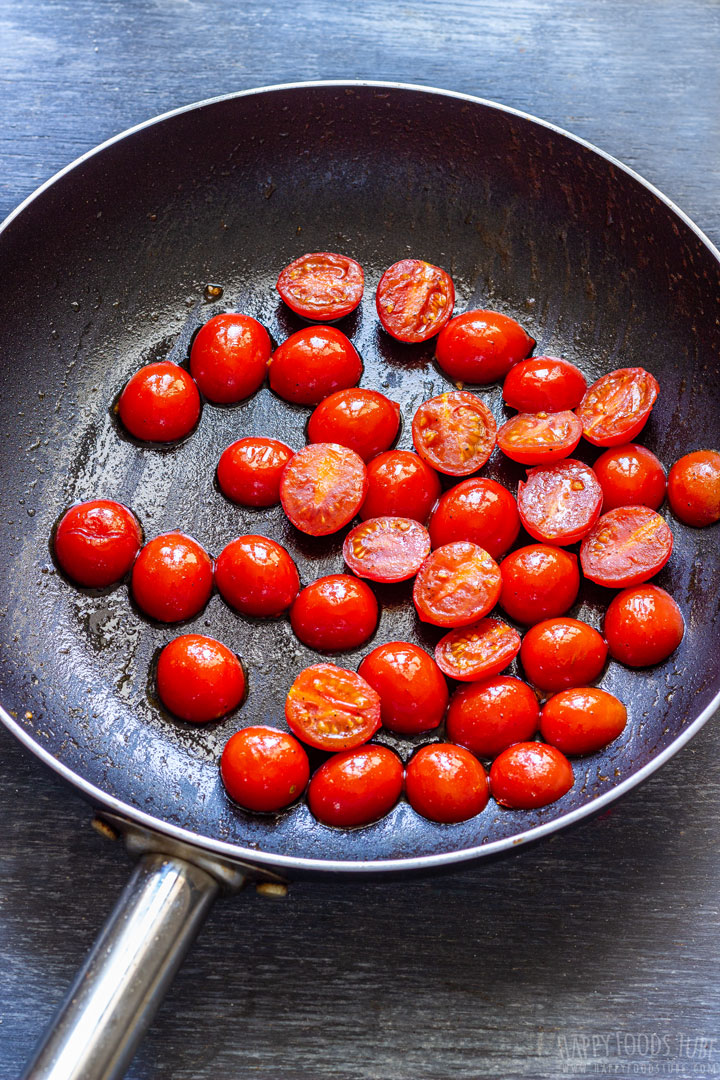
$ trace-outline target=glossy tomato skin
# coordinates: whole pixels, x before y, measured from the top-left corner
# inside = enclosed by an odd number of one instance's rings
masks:
[[[570,687],[585,686],[599,677],[606,664],[608,648],[601,635],[594,628],[579,620],[568,618],[555,618],[537,623],[527,631],[522,643],[520,658],[526,676],[533,685],[544,691],[558,691]]]
[[[523,526],[532,537],[546,544],[564,546],[575,543],[587,535],[599,518],[602,504],[602,490],[592,469],[576,459],[567,458],[554,464],[537,466],[528,470],[526,482],[520,481],[518,487],[518,510]]]
[[[264,507],[274,505],[280,501],[280,479],[285,466],[293,455],[293,451],[281,441],[264,437],[246,437],[235,442],[224,450],[218,465],[217,476],[220,489],[226,497],[241,505]]]
[[[601,749],[620,735],[627,724],[627,712],[625,706],[613,695],[597,687],[584,687],[563,690],[552,697],[543,707],[540,726],[541,734],[546,741],[564,753],[570,755],[586,755]]]
[[[128,432],[139,440],[150,442],[175,442],[189,435],[196,425],[200,416],[201,404],[197,386],[187,371],[172,362],[162,361],[146,365],[133,375],[121,393],[117,409],[119,418]]]
[[[664,500],[666,489],[666,478],[661,463],[653,453],[639,444],[627,443],[607,449],[594,463],[593,468],[603,492],[603,507],[604,513],[625,505],[645,505],[656,511]]]
[[[331,664],[321,663],[309,667],[300,672],[288,692],[285,709],[286,720],[291,730],[304,742],[318,749],[334,752],[353,749],[367,742],[381,726],[381,713],[380,698],[373,688],[357,673]]]
[[[507,374],[503,387],[503,398],[509,406],[521,412],[531,413],[542,412],[557,412],[572,409],[579,405],[587,389],[585,377],[576,366],[562,359],[549,357],[532,357],[515,364]]]
[[[318,443],[304,447],[294,455],[283,471],[280,483],[280,498],[286,515],[295,527],[311,536],[328,535],[344,527],[357,513],[365,498],[368,488],[368,475],[363,461],[355,452],[338,444]]]
[[[500,620],[486,617],[473,625],[452,630],[439,641],[435,649],[435,659],[441,671],[447,676],[463,682],[479,680],[497,674],[506,668],[520,651],[521,639],[519,633]]]
[[[385,271],[378,285],[376,295],[376,306],[380,320],[385,330],[398,340],[409,343],[417,343],[425,341],[437,334],[451,317],[455,298],[453,282],[447,272],[422,260],[406,259],[394,264]]]
[[[572,411],[554,413],[519,413],[502,425],[497,434],[498,447],[506,456],[517,462],[528,465],[548,464],[568,457],[576,448],[582,435],[582,423]]]
[[[426,521],[441,492],[441,484],[436,471],[429,466],[413,451],[393,450],[382,454],[370,461],[367,467],[368,481],[368,492],[358,514],[361,519],[389,516],[412,518],[422,523]]]
[[[378,620],[378,604],[373,592],[364,582],[344,573],[320,578],[302,590],[293,604],[290,616],[292,628],[298,639],[311,648],[324,652],[356,648],[370,638],[375,631]]]
[[[580,551],[580,560],[584,575],[598,584],[611,588],[624,588],[644,583],[657,574],[668,561],[673,549],[673,534],[663,518],[654,511],[644,506],[618,507],[603,515],[583,540]]]
[[[539,728],[540,708],[535,694],[527,684],[512,676],[494,676],[462,687],[453,694],[448,711],[446,726],[448,737],[478,757],[490,759],[494,758],[512,744],[530,740]]]
[[[659,386],[653,375],[641,368],[626,368],[616,370],[598,379],[587,391],[577,409],[577,413],[583,424],[585,438],[596,446],[615,446],[631,441],[636,437],[645,425],[659,393]]]
[[[338,753],[322,764],[312,777],[308,791],[308,801],[311,812],[318,820],[327,825],[342,828],[362,827],[382,818],[395,806],[403,790],[404,771],[401,761],[394,752],[383,746],[365,745],[356,749]]]
[[[473,310],[457,316],[448,323],[439,336],[436,347],[436,359],[442,370],[453,380],[473,384],[486,385],[504,378],[514,364],[528,356],[534,346],[535,342],[514,319],[497,312],[486,310]]]
[[[605,616],[604,631],[610,653],[613,658],[630,667],[644,667],[661,663],[678,647],[684,635],[685,628],[682,613],[674,600],[665,590],[653,585],[641,585],[621,592],[612,599]]]
[[[704,527],[720,520],[720,453],[712,450],[701,450],[682,456],[671,468],[668,480],[668,496],[671,508],[675,516],[683,523],[695,527]]]
[[[359,455],[366,463],[391,446],[397,437],[400,423],[400,409],[398,404],[377,391],[356,387],[335,392],[324,399],[315,409],[308,422],[307,433],[309,443],[335,443],[348,447]]]
[[[478,470],[488,461],[496,442],[497,429],[495,420],[489,409],[479,397],[466,391],[450,391],[425,401],[417,410],[412,420],[412,432],[413,442],[418,453],[428,465],[447,475],[456,476],[466,476]]]
[[[397,517],[383,517],[368,520],[355,527],[347,536],[343,545],[343,557],[350,570],[360,577],[384,583],[404,581],[414,576],[430,553],[431,544],[428,532],[420,523],[412,519]]]
[[[294,333],[274,351],[269,362],[269,379],[271,389],[281,397],[290,402],[302,405],[316,405],[333,392],[355,386],[362,375],[362,362],[350,339],[339,330],[333,327],[320,325],[308,327]]]
[[[415,644],[395,641],[377,647],[364,658],[358,669],[359,673],[376,691],[380,697],[382,722],[385,727],[398,734],[412,735],[436,728],[442,721],[447,707],[449,695],[446,681],[433,658]]]
[[[245,697],[246,681],[242,666],[237,656],[219,641],[200,634],[188,634],[176,638],[164,647],[158,659],[156,678],[158,695],[164,706],[177,717],[192,723],[201,724],[216,720],[234,710]]]
[[[537,544],[521,548],[509,554],[500,565],[502,584],[499,604],[512,619],[524,625],[531,625],[547,618],[564,614],[575,602],[581,584],[577,557],[557,547]]]
[[[256,392],[263,383],[272,346],[268,331],[255,319],[240,312],[214,315],[200,330],[193,341],[190,356],[190,371],[200,390],[209,401],[220,404],[238,403]]]
[[[461,482],[443,494],[432,514],[428,527],[433,548],[457,541],[468,541],[483,547],[496,560],[504,554],[516,540],[520,530],[520,520],[515,499],[508,490],[495,481],[487,478],[473,478]]]
[[[430,820],[444,824],[451,824],[464,821],[479,814],[487,805],[489,794],[487,775],[483,767],[471,753],[463,747],[448,743],[440,743],[421,747],[408,763],[406,774],[406,792],[409,803],[415,811]]]
[[[110,500],[96,499],[77,504],[66,511],[57,525],[53,539],[53,550],[61,569],[72,581],[84,587],[101,588],[117,583],[124,578],[131,568],[142,544],[142,530],[133,512],[120,503]]]
[[[239,731],[228,740],[221,757],[221,778],[229,796],[243,808],[258,812],[277,812],[284,809],[299,798],[306,788],[310,771],[307,753],[297,740],[287,732],[264,726],[252,726]]]
[[[132,595],[139,608],[147,615],[159,621],[170,623],[191,619],[206,605],[212,591],[213,571],[212,560],[197,541],[179,532],[172,532],[152,539],[142,548],[133,566],[131,581]]]
[[[469,625],[479,620],[493,608],[500,594],[501,578],[499,567],[484,548],[466,542],[455,542],[435,549],[426,560],[416,577],[413,592],[413,601],[421,620],[439,626],[450,628]]]
[[[535,809],[551,804],[564,796],[574,785],[574,776],[571,764],[558,748],[542,743],[529,741],[514,744],[500,754],[494,761],[490,771],[490,783],[492,795],[500,805],[513,809]]]
[[[364,288],[364,273],[359,263],[349,257],[335,253],[321,252],[305,254],[294,260],[280,272],[277,282],[277,289],[284,302],[295,312],[302,317],[312,321],[331,321],[345,316],[355,309],[361,301]]]
[[[280,615],[292,604],[299,592],[299,576],[294,562],[285,548],[269,538],[251,534],[236,538],[226,546],[216,560],[215,579],[220,594],[231,607],[245,615],[268,618]]]

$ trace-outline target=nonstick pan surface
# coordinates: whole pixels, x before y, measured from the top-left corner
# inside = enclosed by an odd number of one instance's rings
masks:
[[[451,385],[433,364],[433,345],[400,345],[379,329],[373,294],[382,271],[398,258],[417,256],[447,268],[456,283],[458,311],[485,305],[516,317],[537,340],[536,353],[567,356],[591,378],[619,366],[645,365],[660,380],[661,396],[641,439],[668,466],[686,450],[720,445],[720,265],[713,247],[673,205],[628,170],[579,140],[520,113],[461,95],[393,85],[346,83],[279,87],[207,102],[143,125],[83,158],[30,199],[7,223],[0,239],[3,285],[0,295],[2,486],[0,545],[0,678],[6,723],[29,747],[104,807],[231,857],[294,872],[412,870],[495,853],[591,813],[667,760],[711,714],[720,685],[720,655],[717,640],[719,554],[716,529],[692,530],[671,519],[676,551],[656,581],[678,599],[688,628],[679,650],[661,667],[632,672],[612,662],[601,682],[629,706],[628,730],[607,751],[575,762],[576,786],[560,803],[535,812],[510,812],[491,803],[482,815],[456,827],[431,824],[402,803],[384,820],[363,830],[337,831],[316,824],[304,803],[276,817],[245,814],[226,799],[216,767],[224,741],[243,724],[283,724],[284,695],[298,670],[322,658],[296,641],[286,618],[271,622],[241,618],[215,594],[204,612],[179,628],[149,623],[133,608],[126,585],[102,592],[76,589],[52,563],[49,540],[56,517],[73,501],[94,497],[118,498],[136,510],[148,538],[175,528],[192,534],[215,556],[230,539],[248,531],[270,536],[289,547],[305,585],[322,574],[342,571],[342,534],[318,541],[294,531],[279,508],[259,512],[233,506],[215,489],[214,472],[221,450],[243,434],[271,434],[300,448],[309,411],[288,405],[265,388],[233,409],[205,405],[197,431],[171,450],[140,446],[122,436],[111,407],[128,376],[147,361],[168,357],[185,364],[194,330],[219,311],[241,310],[260,318],[277,342],[304,324],[280,303],[273,285],[280,267],[307,250],[339,250],[358,258],[367,273],[362,309],[339,323],[362,353],[365,385],[380,389],[401,403],[404,423],[398,446],[411,448],[410,419],[419,402]],[[193,630],[219,637],[243,656],[249,676],[250,695],[238,714],[199,730],[166,716],[153,696],[151,670],[158,650],[178,633]],[[377,587],[383,615],[372,643],[329,659],[353,669],[372,646],[399,638],[431,648],[441,633],[417,622],[408,585]],[[611,593],[585,584],[572,614],[599,626]],[[525,471],[496,453],[482,472],[514,488]],[[406,759],[418,743],[437,741],[438,731],[411,740],[379,735]],[[500,422],[505,417],[499,386],[477,389]],[[202,292],[208,281],[223,286],[223,297],[210,303]],[[579,455],[591,463],[598,454],[585,444]]]

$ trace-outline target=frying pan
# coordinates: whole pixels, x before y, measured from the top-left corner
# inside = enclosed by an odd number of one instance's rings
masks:
[[[720,559],[713,530],[695,531],[674,522],[675,553],[656,581],[678,598],[688,627],[683,644],[662,667],[633,672],[611,663],[601,683],[629,706],[628,731],[606,751],[576,762],[576,784],[558,804],[530,813],[489,808],[472,821],[446,827],[421,819],[403,801],[381,823],[347,832],[319,826],[302,803],[280,816],[247,815],[224,797],[216,762],[229,733],[249,723],[281,724],[286,690],[298,670],[319,658],[295,639],[286,620],[266,622],[239,617],[215,594],[204,611],[184,627],[217,636],[242,654],[249,673],[250,696],[238,714],[199,730],[165,715],[152,692],[152,667],[158,651],[179,629],[150,623],[133,606],[126,587],[82,591],[68,584],[52,561],[49,539],[60,512],[75,500],[114,497],[136,509],[148,537],[177,527],[197,537],[213,555],[241,532],[270,535],[290,548],[305,582],[342,568],[341,535],[318,540],[297,533],[278,508],[260,512],[228,504],[215,488],[214,471],[221,449],[242,435],[271,433],[298,448],[308,413],[275,398],[267,388],[233,409],[206,405],[193,437],[170,450],[138,445],[119,431],[111,405],[130,373],[160,356],[185,363],[195,329],[219,310],[242,310],[257,316],[278,341],[303,325],[278,299],[273,284],[280,268],[304,250],[349,252],[365,266],[368,288],[361,308],[339,324],[355,341],[365,364],[362,385],[377,387],[401,403],[405,424],[398,445],[411,447],[409,420],[418,403],[449,385],[433,362],[433,343],[405,346],[383,334],[373,309],[374,288],[384,267],[412,255],[448,268],[456,284],[458,310],[485,305],[517,318],[537,340],[536,352],[569,357],[591,378],[618,366],[646,365],[660,380],[661,396],[641,439],[668,465],[683,451],[720,444],[719,254],[687,217],[637,175],[584,141],[522,113],[464,95],[397,84],[335,82],[281,86],[210,100],[142,124],[86,155],[37,191],[3,224],[0,242],[4,279],[0,302],[2,477],[0,665],[4,722],[15,737],[93,801],[106,828],[119,832],[141,860],[28,1075],[43,1078],[119,1077],[219,888],[237,889],[248,876],[278,882],[293,876],[413,874],[498,855],[587,817],[641,781],[671,757],[713,713],[720,687],[720,658],[715,637]],[[377,587],[383,613],[373,644],[400,638],[431,648],[441,633],[416,621],[405,585]],[[599,627],[610,593],[586,584],[573,613]],[[495,454],[483,472],[513,488],[524,471]],[[381,734],[405,759],[434,732],[409,740]],[[478,390],[500,421],[504,415],[499,386]],[[337,661],[354,669],[371,644]],[[222,286],[221,298],[204,291],[207,282]]]

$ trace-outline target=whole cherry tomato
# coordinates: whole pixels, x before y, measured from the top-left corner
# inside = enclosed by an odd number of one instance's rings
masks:
[[[56,528],[53,541],[54,552],[60,567],[67,576],[81,586],[98,588],[108,586],[122,580],[131,568],[142,543],[142,530],[133,512],[119,502],[97,499],[76,504],[63,515]]]
[[[353,451],[337,444],[317,443],[305,447],[296,453],[284,469],[280,484],[280,497],[286,515],[295,527],[312,536],[326,535],[338,531],[352,519],[360,508],[368,489],[367,471],[361,458]]]
[[[582,423],[572,411],[553,413],[519,413],[502,425],[497,434],[498,447],[506,456],[519,463],[531,465],[547,464],[558,461],[568,456],[577,446],[582,435]]]
[[[600,516],[602,501],[602,490],[592,469],[578,460],[568,458],[554,464],[539,466],[528,470],[526,482],[520,481],[518,487],[518,509],[522,523],[531,536],[547,544],[563,546],[572,544],[586,536]]]
[[[441,492],[441,487],[438,474],[413,451],[393,450],[379,455],[368,464],[368,492],[358,514],[364,520],[375,517],[396,516],[411,518],[424,523]]]
[[[421,260],[406,259],[394,264],[385,271],[378,285],[376,295],[376,306],[381,323],[386,331],[400,341],[411,343],[423,342],[437,334],[451,317],[455,298],[453,281],[445,271]]]
[[[465,748],[448,743],[441,743],[421,747],[408,763],[406,774],[406,792],[409,803],[417,813],[433,821],[445,824],[462,822],[480,813],[487,804],[489,795],[487,774],[479,761]]]
[[[661,464],[653,453],[639,444],[629,443],[609,448],[594,462],[593,469],[603,491],[603,510],[607,512],[620,506],[635,505],[644,505],[656,510],[664,500],[666,488],[666,478]]]
[[[312,648],[322,652],[352,649],[364,643],[375,631],[378,620],[378,604],[372,590],[363,582],[344,573],[320,578],[302,590],[293,604],[290,615],[292,629],[300,641]]]
[[[321,252],[306,254],[294,260],[282,270],[277,280],[277,289],[285,303],[295,312],[308,320],[331,321],[347,315],[357,307],[362,298],[364,286],[364,275],[361,265],[349,257],[334,253]]]
[[[463,391],[453,391],[444,393],[426,401],[418,408],[412,422],[412,432],[413,442],[420,456],[431,466],[441,472],[453,476],[465,476],[476,471],[488,461],[496,442],[496,425],[493,415],[481,399],[473,394]]]
[[[192,618],[206,605],[212,591],[213,571],[211,558],[195,540],[179,532],[173,532],[153,538],[142,548],[133,566],[131,581],[132,595],[139,608],[147,615],[159,621],[170,623]]]
[[[536,742],[520,742],[509,747],[496,758],[490,770],[490,785],[493,796],[500,805],[513,809],[535,809],[551,804],[566,794],[574,785],[574,776],[571,764],[560,750],[552,746]]]
[[[220,489],[226,497],[241,505],[266,507],[280,502],[280,480],[284,467],[293,455],[293,451],[283,443],[274,439],[262,437],[246,437],[235,442],[224,450],[218,463],[217,476]]]
[[[654,377],[642,368],[623,368],[602,376],[587,391],[576,411],[583,424],[585,439],[598,446],[613,446],[628,442],[635,438],[645,425],[659,393],[659,386]]]
[[[448,627],[465,626],[477,621],[490,611],[498,599],[501,587],[501,577],[499,567],[486,550],[472,543],[458,541],[435,549],[426,560],[417,575],[413,591],[413,600],[420,619],[438,626]]]
[[[512,744],[530,740],[538,729],[540,720],[540,709],[537,698],[531,688],[519,679],[509,676],[494,676],[458,689],[451,699],[446,723],[448,737],[480,758],[494,758]]]
[[[495,618],[485,618],[474,624],[453,630],[440,639],[435,649],[436,662],[444,674],[459,681],[472,681],[485,678],[498,673],[508,666],[520,651],[521,639],[517,631]]]
[[[351,571],[361,577],[380,582],[399,582],[414,576],[429,554],[431,546],[428,532],[420,523],[412,519],[399,517],[382,517],[367,520],[350,531],[343,544],[343,557]]]
[[[353,749],[368,741],[381,725],[381,713],[380,698],[374,689],[357,673],[331,664],[321,663],[307,668],[300,672],[288,692],[285,709],[286,720],[292,731],[307,744],[321,750],[338,751]]]
[[[563,359],[548,357],[531,357],[513,366],[507,374],[503,387],[503,398],[509,406],[521,412],[533,413],[540,412],[556,412],[572,409],[579,405],[587,389],[585,377],[577,367]]]
[[[499,604],[512,619],[524,625],[531,625],[543,619],[564,614],[574,604],[579,590],[580,576],[576,556],[558,548],[539,544],[526,546],[511,553],[500,564],[502,583]]]
[[[351,341],[339,330],[332,326],[309,326],[294,333],[276,349],[269,361],[269,377],[271,389],[281,397],[290,402],[302,405],[316,405],[333,392],[355,386],[362,375],[362,362]]]
[[[164,706],[177,717],[189,722],[201,724],[215,720],[228,714],[240,704],[245,695],[246,681],[242,666],[237,656],[220,642],[204,635],[188,634],[176,638],[164,647],[158,659],[156,678],[158,695]]]
[[[200,414],[201,404],[197,386],[187,371],[172,362],[162,361],[145,365],[131,377],[121,394],[118,403],[118,415],[123,425],[129,433],[138,439],[150,442],[174,442],[187,436],[197,424]]]
[[[193,341],[190,356],[190,371],[200,390],[210,402],[222,404],[232,404],[243,400],[258,390],[264,380],[272,346],[268,331],[255,319],[240,312],[214,315],[200,330]]]
[[[601,749],[620,735],[626,726],[627,714],[625,706],[613,695],[597,687],[584,687],[564,690],[554,695],[543,707],[540,725],[541,734],[546,741],[564,753],[571,755],[586,755]]]
[[[457,316],[446,325],[438,339],[436,349],[436,359],[443,371],[454,381],[485,385],[504,378],[513,365],[528,356],[534,346],[535,342],[514,319],[496,312],[485,310],[473,310]]]
[[[712,524],[720,520],[720,453],[712,450],[699,450],[681,457],[671,468],[668,480],[668,497],[673,514],[682,522],[693,527],[701,527]]]
[[[286,732],[263,726],[252,726],[239,731],[228,740],[221,757],[221,778],[229,796],[243,808],[260,812],[276,812],[285,808],[301,796],[307,785],[310,770],[307,753],[294,737]]]
[[[642,667],[661,663],[678,647],[684,635],[684,623],[682,613],[674,600],[665,590],[653,585],[641,585],[621,592],[612,599],[605,616],[604,631],[611,656],[630,667]]]
[[[532,684],[545,691],[556,691],[570,687],[584,686],[598,678],[604,667],[607,659],[608,647],[599,632],[582,621],[569,618],[554,618],[537,623],[527,631],[522,643],[520,658],[526,676]]]
[[[397,437],[400,421],[400,410],[398,404],[376,391],[358,387],[338,391],[323,400],[315,409],[308,422],[307,433],[309,443],[333,443],[343,445],[353,450],[366,462],[389,448]]]
[[[432,514],[428,527],[433,548],[461,540],[472,542],[484,548],[495,559],[501,557],[514,543],[520,531],[520,520],[515,499],[502,485],[488,478],[473,478],[461,482],[442,495]]]
[[[416,645],[405,642],[394,641],[374,648],[363,660],[358,669],[360,674],[380,695],[383,725],[391,731],[405,735],[414,735],[437,727],[444,717],[449,697],[447,683],[433,658]]]
[[[396,804],[402,792],[404,771],[401,761],[393,751],[383,746],[366,745],[336,754],[322,764],[312,777],[308,791],[308,804],[313,815],[326,825],[343,828],[361,827],[376,821],[386,815]]]
[[[623,588],[644,583],[660,571],[669,559],[673,548],[673,534],[663,518],[653,510],[643,506],[619,507],[603,515],[583,540],[580,551],[580,560],[584,575],[592,581],[610,588]]]
[[[299,576],[294,562],[285,548],[271,539],[257,535],[244,535],[228,543],[216,560],[215,579],[220,594],[231,607],[245,615],[260,617],[273,617],[281,614],[292,604],[299,592]]]

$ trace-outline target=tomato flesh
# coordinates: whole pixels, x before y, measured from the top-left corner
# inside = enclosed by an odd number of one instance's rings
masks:
[[[530,740],[538,729],[540,720],[540,709],[537,698],[531,688],[519,679],[509,676],[496,676],[487,678],[458,689],[451,699],[446,726],[448,737],[466,748],[478,757],[492,759],[512,744]]]
[[[547,412],[558,412],[575,408],[580,404],[587,388],[585,377],[577,367],[563,359],[548,357],[531,357],[513,366],[507,374],[503,387],[503,398],[510,407],[526,413]]]
[[[378,820],[386,815],[396,804],[402,792],[404,771],[401,761],[394,752],[384,746],[367,745],[337,754],[322,764],[312,777],[308,791],[308,801],[312,814],[326,825],[343,828],[361,827]]]
[[[277,289],[284,302],[297,314],[309,320],[328,321],[344,317],[356,308],[362,299],[364,287],[364,274],[360,264],[347,256],[327,252],[307,253],[294,260],[282,270],[277,280]]]
[[[245,399],[257,391],[264,381],[272,347],[268,331],[255,319],[240,312],[216,315],[202,327],[193,341],[190,357],[190,371],[200,390],[209,401],[220,404],[233,404]]]
[[[200,398],[196,384],[187,371],[172,362],[164,361],[146,365],[133,375],[121,393],[117,409],[119,418],[128,432],[139,440],[150,442],[175,442],[187,436],[197,424],[201,409]]]
[[[503,751],[494,761],[490,771],[490,782],[492,794],[499,804],[511,809],[535,809],[551,804],[564,796],[574,785],[574,776],[571,764],[560,750],[553,746],[537,742],[520,742]]]
[[[588,533],[600,516],[602,501],[602,490],[592,469],[580,461],[568,458],[557,463],[530,469],[525,482],[521,481],[518,486],[518,509],[523,526],[532,537],[547,544],[565,546],[581,540]]]
[[[421,620],[438,626],[449,627],[466,626],[479,620],[493,608],[500,594],[501,578],[499,567],[485,549],[468,542],[454,542],[434,550],[418,572],[413,591],[413,600]]]
[[[357,673],[328,664],[322,663],[307,668],[300,672],[288,692],[285,709],[287,723],[296,736],[309,745],[321,750],[336,751],[352,749],[368,741],[381,725],[380,698],[374,689]]]
[[[245,675],[238,657],[222,643],[203,635],[189,634],[177,637],[162,649],[158,660],[156,678],[158,696],[165,707],[176,716],[188,722],[199,724],[217,720],[234,710],[244,698],[246,685]]]
[[[471,753],[464,748],[450,743],[440,743],[422,747],[410,760],[406,773],[406,790],[408,801],[415,811],[430,820],[445,824],[452,824],[467,820],[481,812],[487,804],[489,796],[487,775],[483,767]]]
[[[598,584],[613,588],[623,588],[644,583],[660,571],[670,557],[673,547],[673,534],[663,518],[647,506],[619,507],[602,516],[582,542],[580,553],[581,566],[585,576]]]
[[[411,643],[395,641],[377,647],[364,658],[357,671],[380,695],[383,725],[391,731],[406,735],[414,735],[437,727],[443,721],[449,697],[447,683],[435,661],[422,649]]]
[[[285,466],[293,455],[293,451],[283,443],[274,439],[262,437],[247,437],[237,441],[223,451],[218,464],[217,475],[219,487],[226,497],[241,505],[267,507],[280,501],[280,480]]]
[[[601,749],[620,735],[627,724],[627,712],[625,706],[613,695],[597,687],[584,687],[564,690],[550,698],[543,708],[541,717],[540,730],[544,739],[563,753],[571,755],[586,755]]]
[[[307,753],[297,740],[286,732],[263,726],[252,726],[239,731],[228,740],[222,753],[220,769],[222,781],[230,798],[243,808],[258,812],[277,812],[284,809],[299,798],[306,788],[310,771]]]
[[[668,496],[671,508],[675,516],[685,524],[696,527],[704,527],[720,520],[720,453],[710,450],[701,450],[682,456],[671,468],[668,480]]]
[[[216,561],[215,580],[221,596],[231,607],[245,615],[268,618],[280,615],[292,604],[299,591],[299,576],[294,562],[286,549],[271,539],[253,534],[242,536],[232,541],[225,547]]]
[[[555,692],[569,687],[584,686],[598,678],[603,670],[607,659],[608,648],[601,635],[594,628],[579,620],[568,618],[557,618],[539,622],[528,630],[522,642],[520,657],[525,674],[530,683],[542,690]]]
[[[337,444],[316,443],[305,447],[296,453],[283,470],[280,485],[280,498],[287,517],[301,531],[313,536],[328,535],[341,529],[355,516],[365,497],[368,486],[367,471],[361,458],[353,451]]]
[[[417,343],[425,341],[437,334],[451,317],[455,299],[453,282],[447,272],[422,260],[406,259],[394,264],[385,271],[378,285],[376,295],[376,306],[380,320],[385,330],[398,340],[409,343]]]
[[[428,465],[447,475],[464,476],[476,471],[487,462],[495,445],[497,430],[494,417],[485,404],[475,395],[465,391],[451,391],[428,400],[418,408],[412,422],[412,438],[418,453]]]
[[[502,379],[517,362],[528,356],[534,346],[535,342],[514,319],[497,312],[485,310],[473,310],[453,318],[442,330],[436,345],[436,359],[442,370],[454,381],[485,385]]]
[[[446,675],[459,681],[472,681],[485,678],[500,672],[510,664],[520,650],[521,640],[519,633],[498,619],[486,618],[474,624],[453,630],[439,641],[435,649],[435,659],[441,671]]]
[[[378,620],[378,603],[371,589],[363,582],[343,573],[320,578],[302,590],[293,604],[290,617],[293,630],[300,641],[312,648],[321,651],[335,651],[355,648],[367,641],[375,631]]]
[[[587,391],[577,409],[577,413],[583,424],[583,434],[588,441],[599,446],[612,446],[631,441],[645,425],[659,393],[659,385],[653,376],[642,368],[626,368],[616,370],[598,379]]]
[[[357,387],[335,392],[323,400],[316,408],[308,421],[307,434],[309,443],[323,442],[340,444],[354,450],[366,463],[389,448],[397,437],[400,421],[400,410],[398,404],[376,391]]]
[[[661,464],[653,453],[639,444],[629,443],[607,449],[594,463],[593,468],[603,492],[603,510],[607,512],[620,506],[633,505],[645,505],[656,511],[664,500],[666,488],[666,478]]]
[[[422,523],[426,521],[441,492],[440,480],[436,472],[415,453],[410,451],[394,450],[382,454],[370,461],[367,467],[368,477],[368,492],[359,512],[360,519],[388,516],[397,516],[415,519]]]
[[[350,339],[335,327],[319,325],[307,327],[293,334],[275,350],[269,361],[269,380],[271,389],[286,401],[301,405],[316,405],[333,392],[355,386],[362,375],[362,362]]]
[[[411,519],[399,517],[382,517],[367,520],[354,528],[347,536],[343,545],[343,557],[351,571],[361,577],[380,582],[397,582],[409,579],[415,575],[429,554],[431,547],[429,533],[420,523]]]
[[[60,519],[53,538],[54,553],[63,572],[78,585],[96,588],[106,587],[122,580],[132,567],[142,543],[142,530],[134,514],[122,504],[109,500],[90,500],[71,507]]]
[[[498,446],[506,456],[519,463],[531,465],[551,463],[565,458],[577,447],[583,432],[582,423],[572,411],[566,411],[555,413],[519,413],[502,425],[497,434]]]
[[[193,617],[206,605],[212,591],[213,567],[211,558],[195,540],[178,532],[160,535],[145,544],[134,563],[131,580],[132,595],[139,608],[147,615],[159,621],[170,623],[182,621]]]
[[[614,597],[607,610],[604,623],[604,633],[612,657],[630,667],[643,667],[661,663],[679,646],[685,631],[683,616],[676,602],[665,590],[653,585],[642,585],[625,590]]]
[[[495,481],[485,478],[473,478],[461,482],[442,495],[431,517],[428,527],[433,548],[459,540],[469,541],[483,547],[495,559],[501,557],[514,543],[520,531],[520,520],[515,499],[504,487]]]

